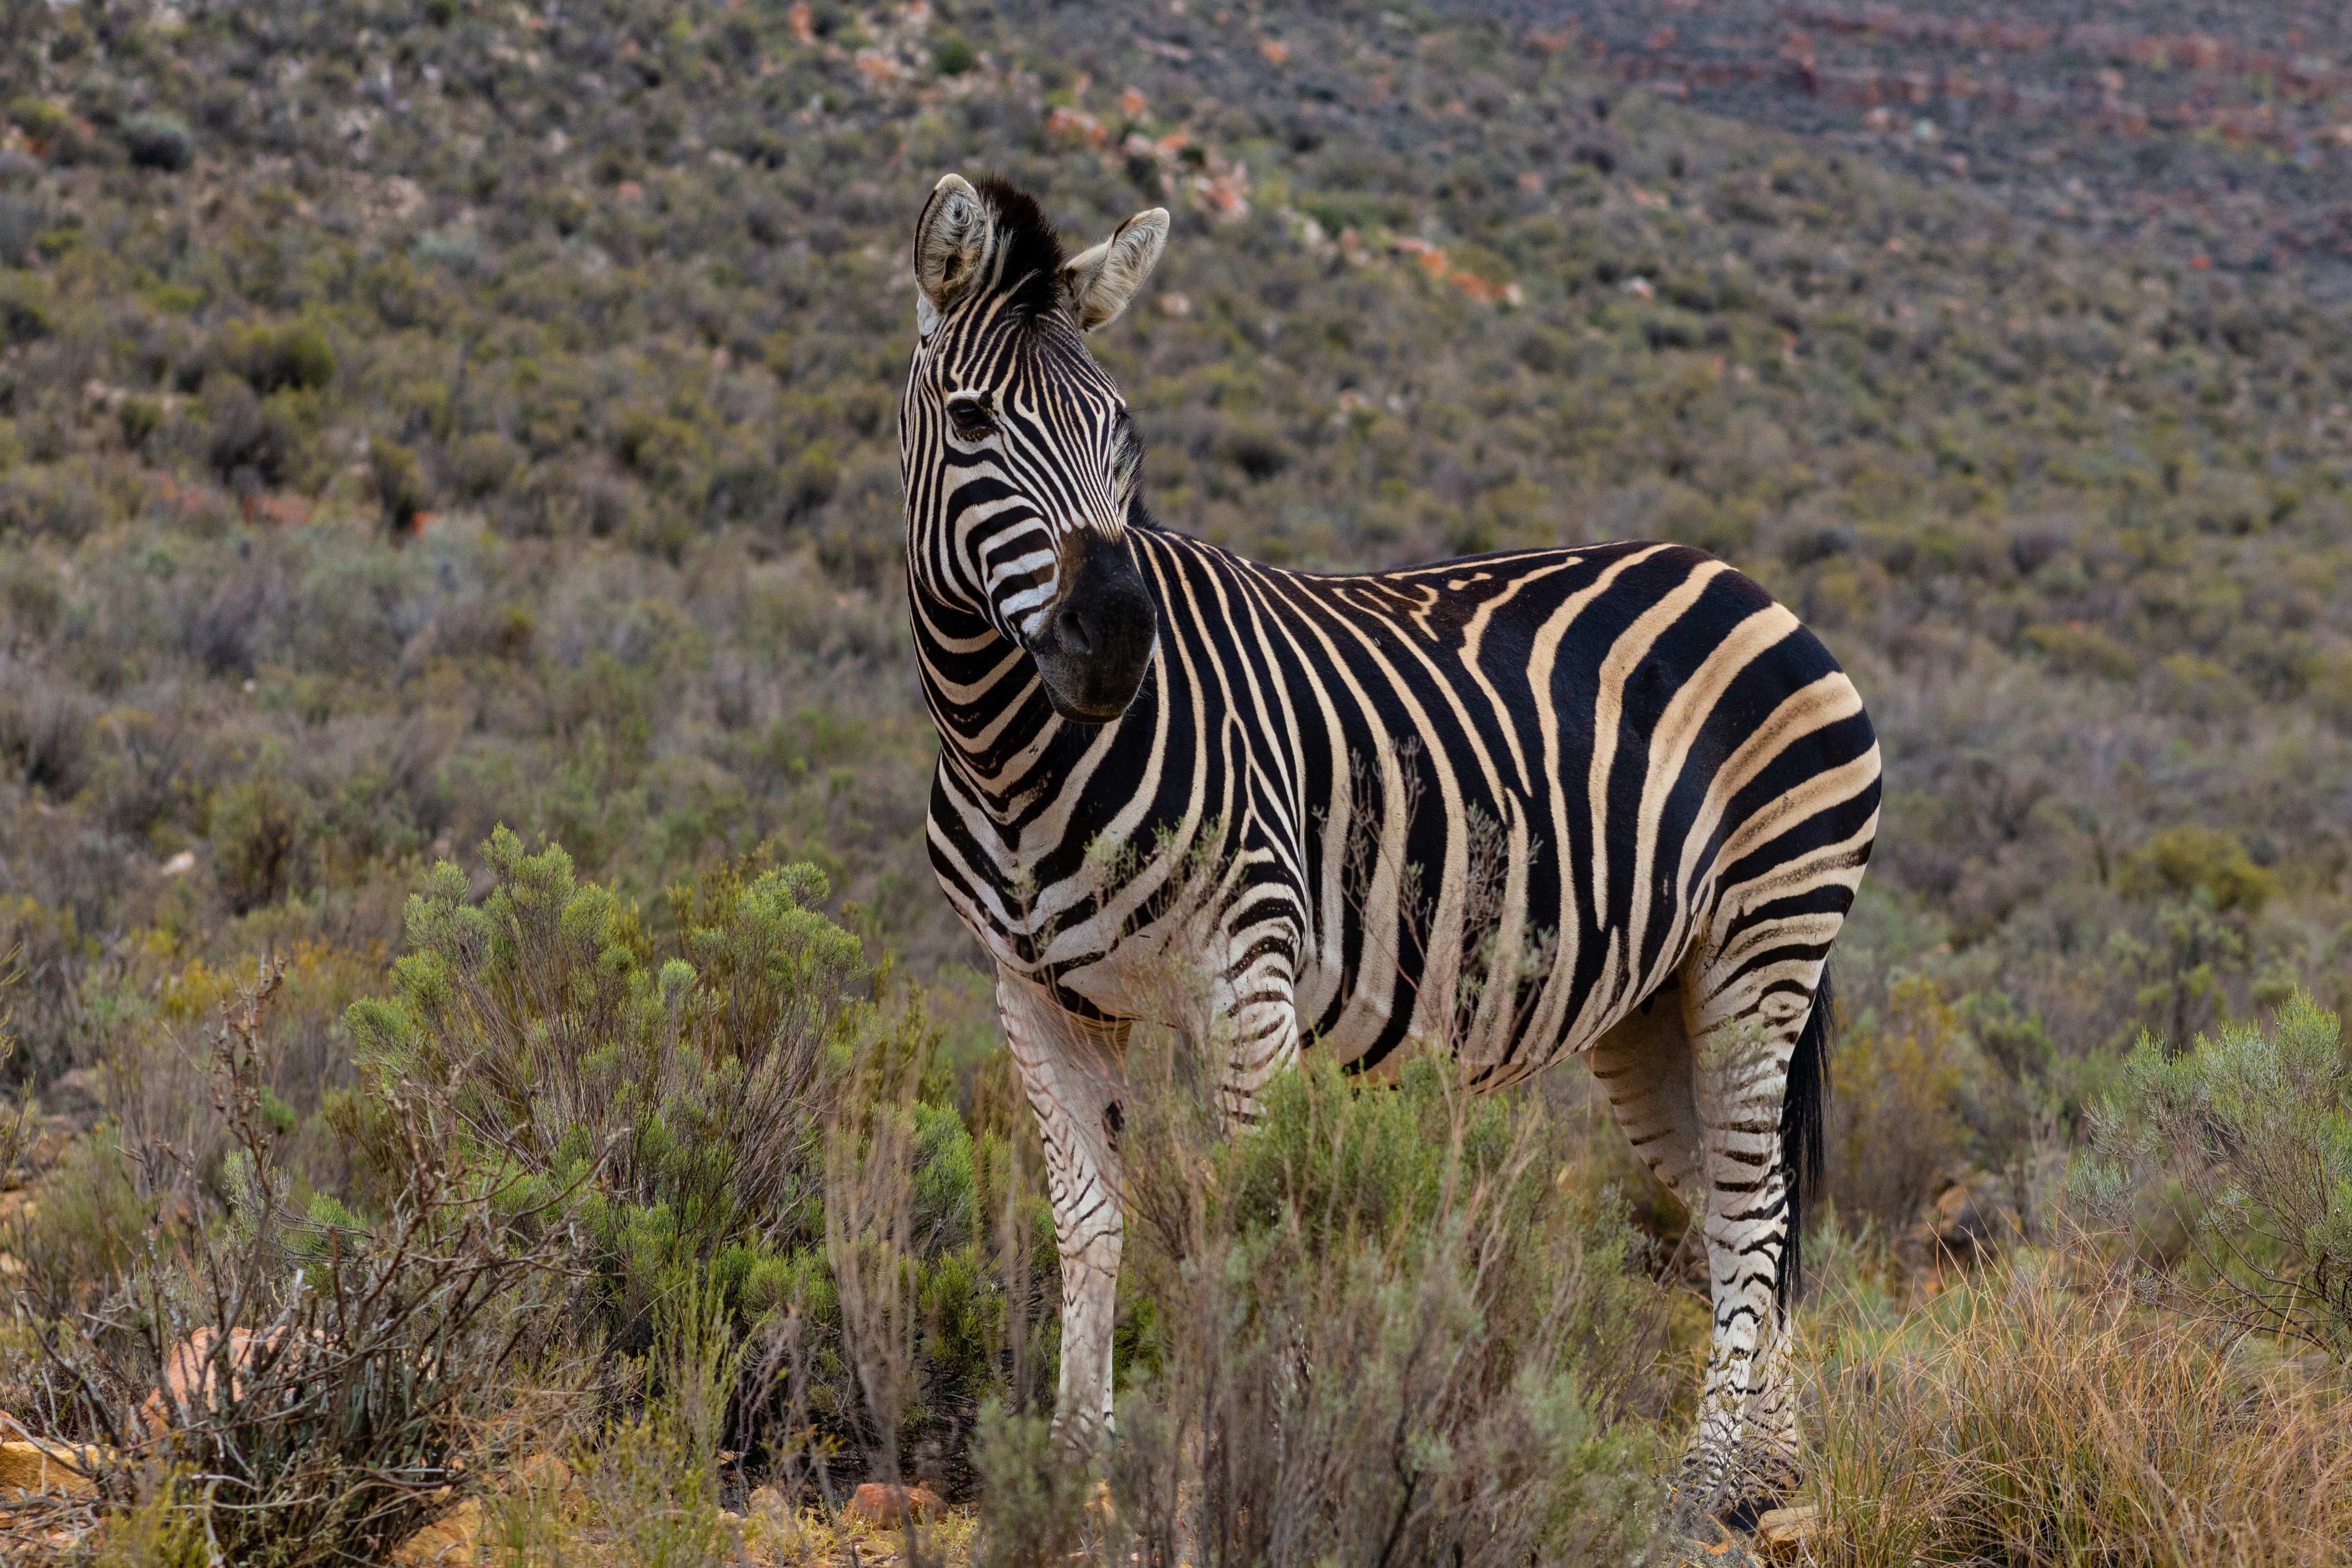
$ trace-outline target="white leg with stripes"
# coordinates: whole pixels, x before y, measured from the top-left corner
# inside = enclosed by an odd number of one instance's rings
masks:
[[[1695,1041],[1695,1096],[1701,1131],[1706,1240],[1713,1317],[1712,1346],[1702,1388],[1697,1428],[1685,1465],[1685,1479],[1703,1500],[1732,1503],[1777,1499],[1797,1484],[1801,1473],[1787,1324],[1778,1288],[1789,1241],[1789,1172],[1780,1133],[1790,1065],[1809,1015],[1821,963],[1800,962],[1801,989],[1765,990],[1768,982],[1790,977],[1762,970],[1732,978],[1718,966],[1685,991],[1685,1023]]]
[[[1696,1005],[1706,981],[1695,964],[1593,1045],[1588,1059],[1617,1120],[1651,1170],[1688,1205],[1706,1249],[1713,1326],[1697,1426],[1684,1461],[1681,1485],[1703,1507],[1774,1499],[1798,1483],[1800,1458],[1785,1321],[1776,1288],[1786,1240],[1786,1177],[1779,1136],[1787,1071],[1806,1012],[1789,1016],[1786,1000],[1754,998],[1735,986],[1727,999],[1741,1009],[1727,1015]]]
[[[1042,1138],[1062,1277],[1061,1367],[1054,1427],[1064,1445],[1084,1449],[1096,1446],[1111,1423],[1116,1289],[1123,1247],[1122,1172],[1118,1139],[1125,1095],[1123,1061],[1127,1025],[1091,1025],[1065,1012],[1041,986],[1000,969],[997,997],[1003,1026]]]

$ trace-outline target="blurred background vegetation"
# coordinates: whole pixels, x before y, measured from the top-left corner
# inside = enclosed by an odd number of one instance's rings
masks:
[[[591,1320],[632,1354],[680,1342],[655,1306],[690,1276],[739,1331],[804,1315],[772,1352],[774,1431],[815,1432],[962,1484],[980,1394],[1050,1386],[1052,1266],[976,952],[932,888],[921,828],[932,747],[902,626],[895,408],[912,334],[906,231],[940,171],[1008,173],[1081,239],[1153,203],[1177,213],[1169,256],[1139,306],[1095,345],[1135,407],[1160,519],[1269,561],[1341,571],[1517,544],[1662,536],[1717,550],[1791,604],[1847,662],[1880,725],[1890,784],[1879,856],[1841,949],[1833,1209],[1908,1268],[2053,1226],[2066,1165],[2144,1030],[2174,1044],[2266,1017],[2299,988],[2340,1011],[2352,985],[2352,340],[2326,247],[2227,247],[2172,226],[2078,222],[2088,197],[1969,181],[1833,93],[1787,129],[1707,116],[1607,44],[1618,10],[1368,5],[410,3],[0,5],[0,947],[17,952],[9,1074],[51,1117],[28,1171],[74,1133],[80,1209],[18,1247],[55,1303],[101,1300],[152,1226],[230,1213],[254,1177],[210,1083],[220,1006],[284,963],[259,1048],[288,1212],[330,1230],[397,1212],[408,1180],[383,1138],[388,1063],[464,1063],[545,1025],[520,1001],[433,1018],[416,963],[488,964],[452,933],[524,878],[604,935],[542,959],[594,973],[630,1048],[753,1067],[736,997],[814,1008],[767,1091],[835,1129],[798,1143],[729,1120],[726,1088],[614,1060],[579,1068],[566,1104],[433,1102],[550,1193],[580,1177],[587,1142],[632,1129],[631,1188],[599,1213]],[[2182,169],[2315,212],[2342,195],[2352,103],[2326,73],[2289,93],[2301,152],[2200,121],[2045,125],[2026,171]],[[2053,45],[2051,70],[2118,71],[2208,104],[2242,86],[2235,55],[2140,50],[2121,34]],[[1673,1273],[1683,1219],[1620,1150],[1580,1154],[1629,1195],[1651,1272]],[[759,981],[742,952],[822,915],[855,940],[814,971]],[[2143,1204],[2133,1247],[2157,1265],[2194,1262],[2197,1213]],[[926,1258],[907,1302],[858,1284],[873,1236]],[[1850,51],[1904,36],[1885,18],[1815,28]],[[716,1174],[674,1145],[684,1125],[746,1163]],[[1670,1394],[1613,1393],[1610,1411],[1664,1415]],[[938,1181],[898,1193],[877,1148]],[[845,1233],[815,1193],[861,1204]]]

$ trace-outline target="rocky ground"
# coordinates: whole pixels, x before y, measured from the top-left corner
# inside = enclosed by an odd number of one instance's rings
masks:
[[[1619,0],[1450,0],[1448,9],[1498,15],[1615,77],[1714,112],[1838,145],[1937,184],[1960,183],[1993,196],[2018,216],[2098,237],[2154,239],[2212,268],[2261,272],[2296,259],[2338,290],[2352,286],[2352,7],[2288,1],[2119,5],[2097,0],[2041,0],[1998,5],[1787,4],[1768,0],[1653,5]]]

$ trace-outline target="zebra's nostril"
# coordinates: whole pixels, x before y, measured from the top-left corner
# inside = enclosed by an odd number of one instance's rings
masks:
[[[1066,652],[1084,658],[1092,652],[1092,644],[1083,619],[1076,609],[1065,609],[1058,617],[1057,629],[1059,639]]]

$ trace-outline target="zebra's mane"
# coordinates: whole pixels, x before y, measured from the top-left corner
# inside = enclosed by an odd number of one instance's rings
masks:
[[[975,188],[992,215],[1001,262],[995,273],[1013,311],[1034,319],[1061,309],[1064,303],[1060,272],[1067,258],[1063,244],[1034,198],[1000,175],[987,174],[979,179]]]

